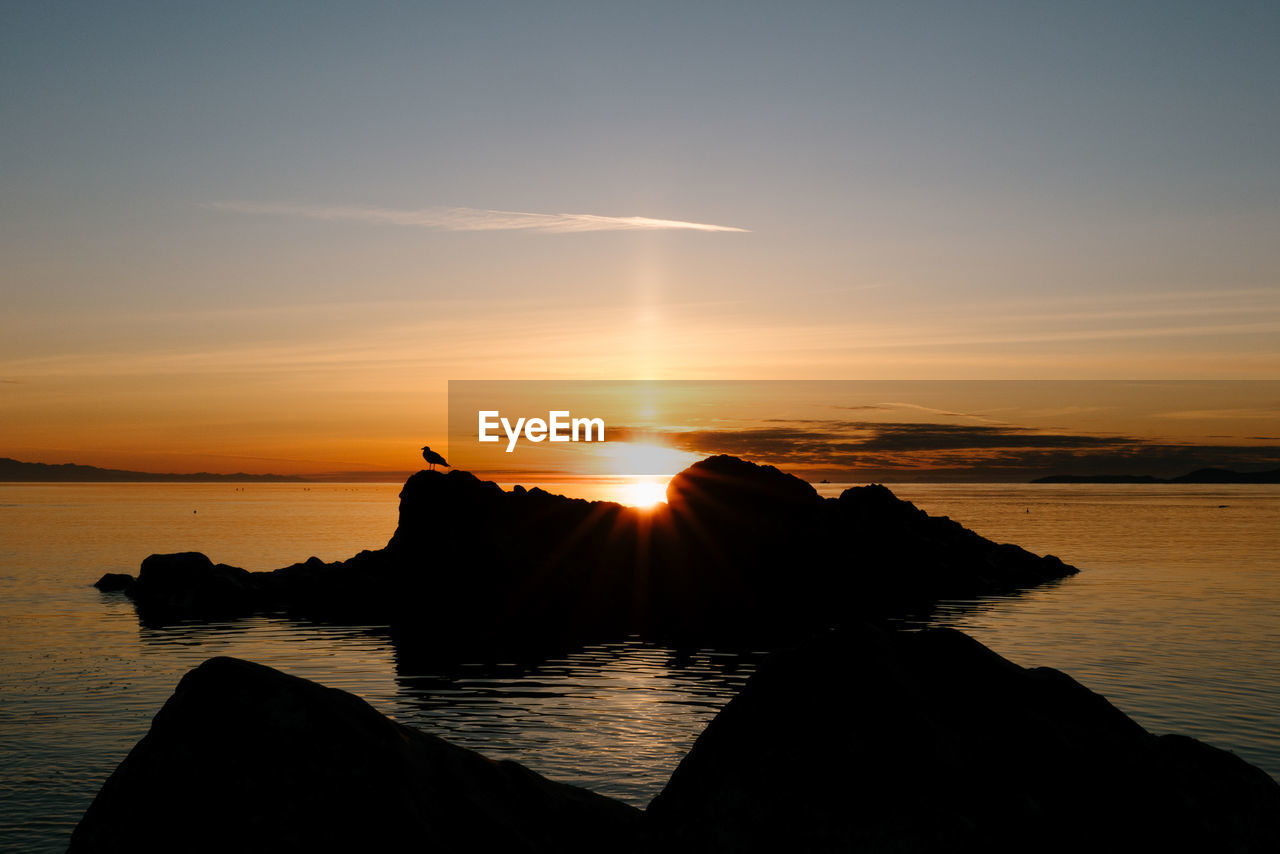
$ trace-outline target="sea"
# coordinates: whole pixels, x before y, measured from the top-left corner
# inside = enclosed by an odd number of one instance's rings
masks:
[[[91,587],[104,572],[137,572],[141,559],[152,553],[199,550],[216,561],[264,571],[316,556],[328,562],[385,545],[396,527],[398,484],[0,484],[0,851],[63,851],[80,816],[187,670],[213,655],[239,656],[355,693],[399,721],[495,757],[515,759],[550,777],[644,806],[658,792],[703,727],[748,679],[762,655],[704,650],[690,656],[638,640],[587,647],[531,670],[460,666],[424,673],[399,664],[385,626],[318,625],[274,616],[153,628],[140,625],[127,598]],[[932,514],[949,516],[989,538],[1057,556],[1081,569],[1080,575],[1015,595],[942,602],[933,614],[906,621],[909,628],[939,624],[962,629],[1017,664],[1061,668],[1156,733],[1181,732],[1236,753],[1280,779],[1280,486],[952,484],[890,484],[894,492]],[[820,492],[836,496],[845,484],[821,484]]]

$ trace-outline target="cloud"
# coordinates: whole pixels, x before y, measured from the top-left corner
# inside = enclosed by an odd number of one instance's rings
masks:
[[[940,424],[885,423],[867,426],[874,430],[874,436],[861,443],[862,449],[870,451],[929,451],[967,449],[1112,447],[1118,444],[1128,444],[1137,440],[1123,437],[1105,437],[1090,435],[1041,433],[1018,427],[971,426]]]
[[[1262,408],[1252,408],[1189,410],[1160,413],[1156,413],[1154,417],[1173,419],[1196,420],[1232,420],[1253,419],[1274,420],[1280,417],[1280,412],[1276,406]]]
[[[809,421],[804,428],[783,426],[751,429],[716,431],[687,431],[670,434],[669,440],[680,447],[702,453],[751,453],[777,457],[798,457],[807,462],[824,462],[824,457],[888,453],[895,454],[939,452],[965,450],[985,452],[1010,449],[1076,449],[1125,447],[1142,441],[1130,437],[1043,433],[1020,427],[972,426],[935,423],[856,422],[834,421],[824,423]]]
[[[1280,461],[1280,447],[1170,443],[1132,436],[1042,432],[1022,427],[926,423],[836,422],[804,421],[795,426],[774,426],[733,430],[682,430],[657,435],[651,430],[611,426],[611,439],[634,435],[701,455],[724,453],[812,470],[877,472],[876,477],[901,473],[951,472],[973,476],[1024,480],[1047,474],[1149,474],[1168,477],[1205,467],[1272,468]]]
[[[524,231],[548,233],[565,233],[607,231],[689,230],[707,232],[749,232],[746,228],[635,216],[607,216],[592,214],[552,214],[451,207],[435,207],[410,210],[355,206],[299,205],[225,201],[204,204],[210,209],[233,213],[301,217],[312,219],[412,226],[444,231]]]
[[[992,424],[1001,424],[1002,422],[973,413],[961,412],[904,402],[887,402],[878,404],[851,406],[836,406],[835,409],[856,410],[881,410],[885,411],[906,410],[917,411],[937,415],[967,418]]]

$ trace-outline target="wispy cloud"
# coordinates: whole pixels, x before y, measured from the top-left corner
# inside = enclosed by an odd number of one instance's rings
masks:
[[[526,231],[552,233],[611,231],[689,230],[707,232],[748,232],[743,228],[721,225],[635,216],[612,216],[566,213],[551,214],[452,207],[435,207],[411,210],[356,206],[300,205],[229,201],[216,201],[203,206],[220,211],[243,214],[288,216],[333,221],[349,221],[419,227],[445,231]]]
[[[1156,413],[1154,417],[1173,419],[1198,420],[1234,420],[1251,419],[1274,420],[1280,418],[1280,407],[1270,406],[1271,407],[1248,408],[1188,410]]]
[[[877,404],[854,406],[837,406],[833,408],[852,410],[881,410],[885,411],[906,410],[918,411],[938,415],[966,418],[991,424],[1001,424],[1002,422],[978,414],[954,411],[905,402],[886,402]]]

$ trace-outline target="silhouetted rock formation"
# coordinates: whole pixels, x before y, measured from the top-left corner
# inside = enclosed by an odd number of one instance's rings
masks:
[[[712,851],[1006,852],[1153,851],[1280,851],[1280,787],[1269,776],[1231,754],[1182,736],[1153,736],[1106,701],[1057,670],[1020,668],[960,632],[942,629],[915,633],[888,633],[863,626],[770,658],[705,730],[647,813],[665,850]]]
[[[188,673],[154,719],[151,729],[105,783],[73,834],[70,852],[398,851],[403,850],[567,852],[625,851],[635,835],[642,813],[624,804],[541,776],[514,762],[493,760],[389,720],[355,696],[245,661],[215,657]]]
[[[256,591],[247,570],[223,564],[213,564],[207,556],[198,552],[185,552],[175,554],[150,556],[142,561],[138,581],[125,589],[136,599],[144,599],[154,607],[173,613],[190,613],[198,611],[209,616],[233,615],[254,607]]]
[[[389,720],[352,695],[237,659],[213,658],[186,675],[144,736],[105,784],[73,834],[70,852],[397,850],[597,852],[1014,852],[1147,851],[1272,852],[1280,849],[1280,785],[1235,756],[1186,737],[1151,735],[1100,697],[1056,670],[1019,668],[958,631],[891,633],[861,625],[771,657],[706,729],[645,814],[610,799],[546,779],[512,762],[497,762]]]
[[[634,632],[675,641],[789,636],[856,617],[925,605],[936,599],[1015,590],[1076,572],[1053,556],[1040,558],[1015,546],[995,544],[945,518],[930,517],[880,485],[850,489],[837,499],[822,499],[807,482],[771,468],[720,455],[703,460],[676,476],[668,486],[669,503],[648,511],[555,496],[538,489],[505,491],[466,472],[419,472],[408,479],[400,495],[399,525],[387,548],[328,565],[315,559],[270,573],[248,573],[187,555],[149,557],[131,593],[143,618],[152,621],[276,608],[325,619],[389,621],[401,640],[471,637],[565,642]]]

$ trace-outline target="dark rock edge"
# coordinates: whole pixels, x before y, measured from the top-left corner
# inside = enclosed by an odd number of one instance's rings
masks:
[[[109,573],[97,582],[98,589],[122,591],[133,600],[141,620],[154,626],[191,618],[229,618],[262,612],[283,612],[315,620],[391,624],[398,643],[424,646],[467,634],[526,646],[538,639],[570,644],[635,634],[672,643],[742,642],[777,646],[831,625],[927,608],[936,600],[1013,592],[1069,576],[1078,571],[1050,554],[1041,558],[1015,545],[994,543],[945,517],[932,517],[878,485],[850,488],[838,498],[822,499],[810,484],[776,469],[723,455],[700,461],[671,480],[667,504],[648,511],[517,488],[507,492],[464,471],[416,473],[401,490],[398,527],[385,548],[331,563],[314,558],[266,573],[213,562],[200,552],[148,556],[137,577]]]
[[[706,729],[645,813],[604,797],[546,779],[513,762],[496,762],[385,718],[356,696],[237,659],[213,658],[186,674],[145,735],[108,780],[72,835],[70,851],[380,850],[667,851],[1067,852],[1133,850],[1259,852],[1280,850],[1280,785],[1233,755],[1184,736],[1153,736],[1101,698],[1055,669],[1018,667],[960,632],[940,628],[907,634],[859,624],[770,657]]]

